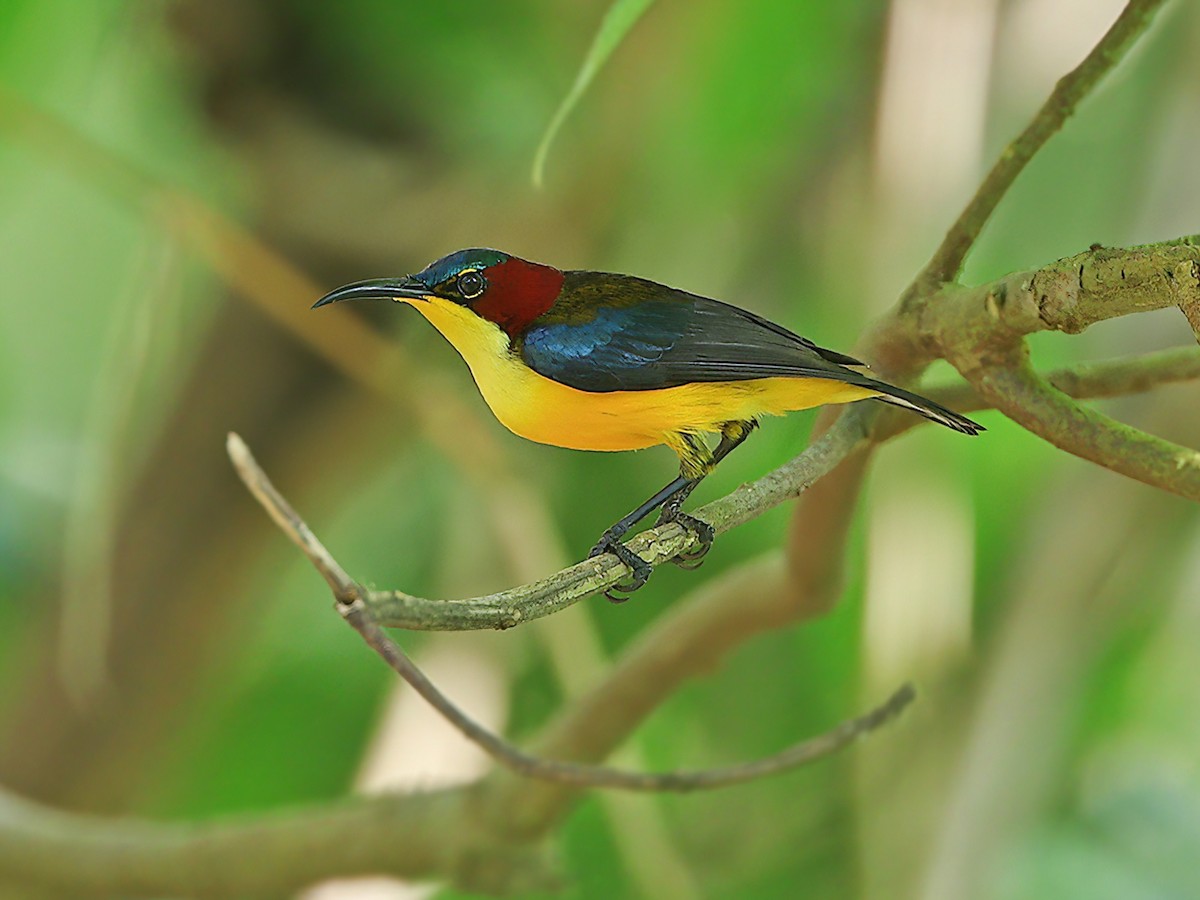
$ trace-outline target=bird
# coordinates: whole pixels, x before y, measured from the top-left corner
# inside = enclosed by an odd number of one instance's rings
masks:
[[[703,478],[754,430],[762,417],[825,405],[871,400],[903,407],[958,432],[974,436],[985,429],[981,425],[922,396],[871,377],[855,357],[824,348],[746,309],[632,275],[582,270],[563,270],[486,247],[453,251],[414,274],[365,280],[339,287],[319,299],[312,308],[353,300],[391,300],[412,306],[449,341],[465,361],[485,402],[499,421],[514,434],[539,443],[580,450],[623,451],[665,445],[679,456],[679,476],[605,531],[589,553],[589,559],[610,552],[630,569],[629,578],[604,592],[610,600],[621,603],[650,579],[651,566],[621,540],[637,524],[658,509],[660,523],[675,521],[695,534],[697,549],[672,560],[683,567],[696,567],[714,542],[712,525],[682,511],[683,503]]]

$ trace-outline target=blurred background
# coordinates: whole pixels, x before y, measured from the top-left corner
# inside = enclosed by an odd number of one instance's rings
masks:
[[[659,1],[630,33],[556,139],[540,191],[529,180],[534,147],[583,59],[608,2],[312,0],[5,0],[0,26],[0,784],[70,810],[197,818],[471,777],[487,765],[409,695],[331,610],[328,590],[239,485],[224,454],[225,433],[236,430],[350,573],[368,583],[441,598],[481,594],[533,579],[582,556],[605,527],[675,473],[671,453],[583,454],[523,443],[492,420],[454,351],[412,311],[381,304],[308,311],[318,295],[349,280],[410,272],[460,246],[493,246],[555,266],[631,272],[750,307],[828,346],[847,350],[924,262],[992,159],[1119,14],[1121,0]],[[1063,455],[990,412],[987,435],[971,442],[923,427],[881,451],[855,524],[843,601],[825,619],[758,638],[666,703],[628,743],[620,762],[644,768],[702,767],[758,757],[853,714],[915,677],[923,699],[901,723],[839,758],[765,782],[686,797],[586,796],[557,836],[575,897],[1190,897],[1200,895],[1200,676],[1200,520],[1193,506]],[[1090,246],[1146,243],[1200,231],[1200,8],[1177,1],[1015,185],[968,264],[971,283],[1038,266]],[[787,505],[721,538],[699,573],[664,569],[624,607],[595,600],[507,634],[400,635],[440,685],[480,718],[522,742],[667,608],[718,572],[781,548]],[[1172,309],[1029,342],[1042,368],[1194,342],[1182,316]],[[696,494],[703,503],[787,460],[806,444],[812,413],[770,422]],[[1200,446],[1200,386],[1184,385],[1101,404],[1118,418],[1193,447]],[[412,896],[394,885],[357,883],[322,887],[321,898]]]

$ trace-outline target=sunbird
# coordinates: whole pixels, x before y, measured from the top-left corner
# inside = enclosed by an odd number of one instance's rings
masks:
[[[679,457],[679,476],[603,533],[588,557],[611,552],[632,571],[631,578],[614,589],[626,596],[646,583],[653,568],[621,541],[631,527],[658,509],[659,523],[675,521],[695,534],[699,548],[674,560],[683,566],[696,566],[714,541],[712,525],[681,511],[684,501],[706,475],[750,434],[762,416],[869,398],[905,408],[970,436],[985,430],[979,424],[930,400],[863,374],[864,364],[850,356],[823,348],[745,309],[631,275],[559,269],[492,249],[474,248],[450,253],[415,274],[361,281],[338,288],[315,302],[314,308],[349,300],[390,300],[411,305],[449,341],[466,362],[483,397],[497,419],[513,433],[539,443],[580,450],[619,451],[666,445]],[[705,439],[711,433],[721,436],[713,449]],[[626,599],[610,589],[609,600]]]

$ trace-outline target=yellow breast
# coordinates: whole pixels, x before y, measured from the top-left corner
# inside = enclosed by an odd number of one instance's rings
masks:
[[[656,390],[597,393],[580,391],[537,374],[512,352],[508,335],[498,326],[478,316],[460,304],[432,296],[428,300],[402,299],[420,312],[452,344],[466,362],[485,401],[501,423],[516,434],[537,442],[573,449],[611,451],[639,449],[663,443],[671,433],[717,431],[723,422],[750,419],[832,403],[843,403],[874,396],[877,392],[836,381],[808,378],[769,378],[730,382],[698,383]]]

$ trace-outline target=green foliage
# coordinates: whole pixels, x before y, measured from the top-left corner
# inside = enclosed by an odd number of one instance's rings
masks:
[[[629,31],[649,7],[654,0],[615,0],[605,15],[572,85],[554,113],[535,151],[532,173],[534,186],[542,187],[545,165],[550,148],[558,132],[604,64]]]

